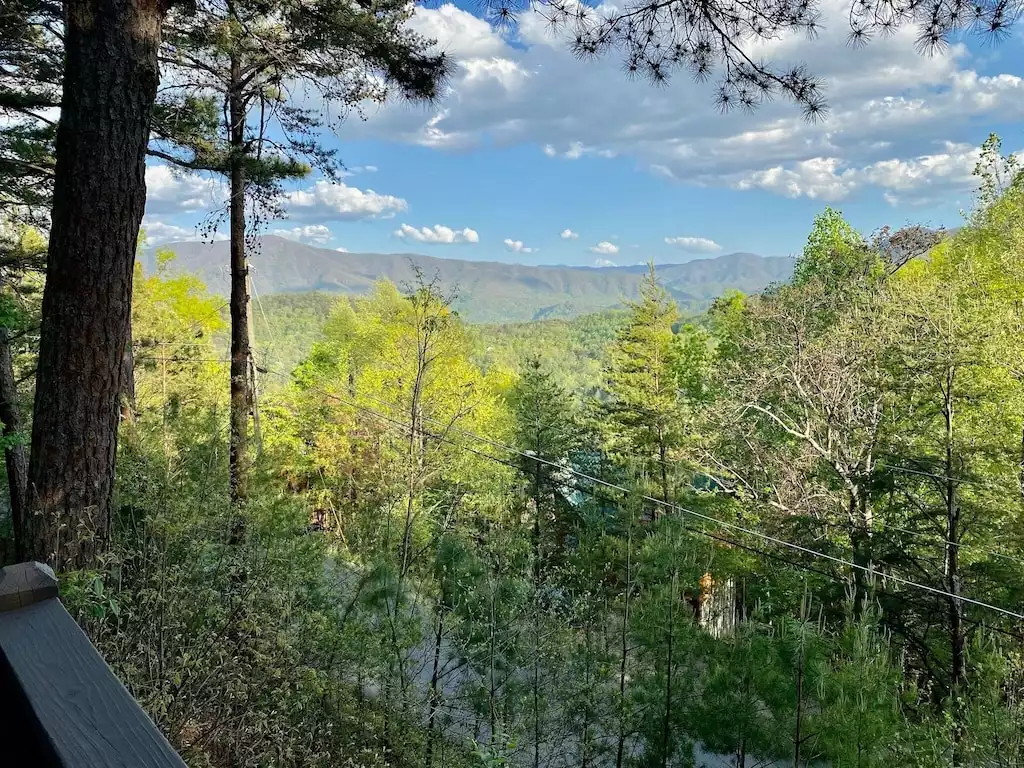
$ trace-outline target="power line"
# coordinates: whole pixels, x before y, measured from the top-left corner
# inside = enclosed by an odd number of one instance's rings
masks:
[[[794,567],[820,576],[836,583],[847,583],[834,574],[770,551],[742,543],[734,539],[691,525],[683,524],[686,530],[767,558],[782,562]],[[423,435],[455,447],[520,472],[524,471],[521,465],[454,441],[444,436],[419,428],[418,432]],[[405,429],[411,428],[408,423],[366,407],[355,404],[340,397],[313,387],[314,391],[371,414],[385,421]],[[603,495],[591,488],[587,488],[555,478],[547,478],[548,485],[567,487],[600,500],[618,504],[619,501]],[[983,627],[995,632],[1024,642],[1024,635],[965,617],[964,621],[974,627]],[[904,596],[875,587],[876,594],[900,601],[915,608],[924,609],[922,605]],[[520,453],[526,458],[533,460],[538,458],[530,454]],[[556,463],[560,469],[572,471],[567,467]],[[274,375],[283,376],[279,373],[270,371]]]
[[[677,512],[759,538],[765,541],[815,557],[826,560],[907,586],[957,601],[1000,613],[1015,619],[1024,621],[1024,614],[982,601],[952,593],[891,574],[882,574],[872,568],[769,535],[760,531],[718,519],[648,495],[640,494],[639,498]],[[472,439],[569,473],[574,476],[629,495],[634,494],[633,490],[526,452],[498,441],[481,436],[453,425],[446,425],[445,430],[459,433]],[[339,402],[377,416],[406,429],[413,429],[409,424],[368,407],[315,387],[310,389]],[[425,432],[421,428],[422,433],[451,444],[451,439]],[[291,377],[268,369],[267,373],[287,379]],[[433,417],[424,416],[424,421],[437,422]],[[371,397],[367,399],[383,402]],[[395,404],[386,404],[391,408]]]
[[[910,474],[928,477],[944,481],[951,481],[960,485],[973,485],[1001,491],[1005,489],[993,483],[965,478],[958,478],[926,472],[896,465],[883,467],[880,472],[905,472]],[[952,542],[939,535],[937,543],[943,545],[950,545],[961,549],[972,549],[1024,566],[1024,560],[1006,554],[974,542]],[[681,462],[662,459],[658,456],[642,457],[627,454],[628,458],[643,460],[650,460],[660,465],[675,469],[682,468],[687,471],[697,471]],[[884,528],[916,536],[932,536],[933,534],[901,528],[890,524],[884,524]],[[821,521],[824,525],[828,525],[828,521]]]
[[[828,560],[876,576],[938,595],[998,612],[1016,619],[1024,620],[1024,615],[1004,608],[923,584],[891,574],[881,574],[869,567],[751,529],[721,520],[648,495],[640,495],[644,500],[684,514],[760,538],[766,541],[816,557]],[[526,458],[558,468],[582,479],[629,494],[629,489],[575,469],[522,451],[512,446],[476,434],[449,424],[445,430],[453,430],[470,438]],[[377,411],[318,388],[311,387],[314,391],[348,405],[373,414],[405,429],[412,428],[408,424]],[[261,371],[288,380],[290,376],[271,369],[261,369]],[[421,430],[422,434],[451,444],[449,439]],[[391,408],[395,405],[372,397],[367,398]],[[194,359],[169,359],[178,362],[202,362]],[[436,419],[424,416],[424,420],[437,423]],[[204,362],[229,362],[224,360],[205,360]],[[161,358],[151,357],[139,359],[161,360]],[[452,443],[466,450],[472,450],[467,447]],[[492,456],[479,454],[493,460]]]
[[[937,536],[937,543],[947,546],[951,546],[960,549],[974,549],[1019,565],[1024,565],[1024,560],[1022,560],[977,543],[954,542],[944,538],[941,534],[937,535],[921,531],[915,531],[886,523],[883,528],[886,530],[892,530],[911,535],[925,537],[930,537]]]

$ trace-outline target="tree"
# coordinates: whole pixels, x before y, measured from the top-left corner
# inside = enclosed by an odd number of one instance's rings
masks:
[[[28,556],[25,525],[28,506],[28,456],[25,447],[23,408],[23,388],[18,385],[27,375],[16,368],[16,353],[19,349],[29,351],[34,345],[38,330],[39,295],[41,284],[40,263],[45,256],[46,242],[37,231],[25,224],[7,223],[0,221],[0,419],[3,425],[3,445],[10,504],[12,530],[15,555],[20,562]]]
[[[606,417],[605,432],[610,450],[643,459],[650,476],[658,478],[658,491],[662,502],[671,503],[673,498],[669,468],[670,451],[680,442],[679,425],[680,416],[679,369],[680,353],[673,327],[678,319],[678,307],[659,282],[652,262],[640,288],[640,300],[629,305],[629,317],[617,335],[605,374],[608,399],[601,407]]]
[[[145,153],[159,76],[158,54],[164,17],[175,1],[69,0],[64,5],[64,66],[61,85],[60,118],[55,140],[55,171],[29,470],[31,516],[28,521],[31,556],[62,568],[88,565],[102,548],[108,532],[122,382],[122,358],[128,340],[132,275],[138,234],[145,201]]]
[[[895,473],[893,506],[902,508],[902,525],[932,545],[919,552],[917,542],[902,542],[901,551],[918,574],[947,593],[937,622],[946,638],[933,657],[941,665],[936,694],[949,697],[953,726],[954,764],[963,764],[961,742],[968,672],[969,616],[961,596],[991,590],[989,556],[972,548],[970,543],[997,540],[999,530],[1013,527],[1020,508],[1016,490],[1019,459],[1017,444],[1023,391],[1008,362],[1024,355],[1019,336],[1000,332],[1004,320],[1013,313],[1012,292],[1003,290],[1020,269],[1004,270],[1010,255],[990,247],[981,231],[969,228],[933,249],[928,259],[911,262],[893,279],[891,315],[900,328],[890,346],[895,424],[887,446]],[[941,558],[932,566],[929,549],[941,548]],[[924,641],[930,621],[920,631],[922,648],[936,647]]]
[[[28,502],[28,456],[22,431],[24,423],[22,399],[15,364],[15,349],[27,339],[35,337],[38,320],[39,276],[46,262],[46,240],[38,233],[47,226],[52,198],[56,122],[49,113],[60,104],[60,78],[63,67],[58,33],[60,4],[31,0],[14,0],[0,8],[0,288],[3,298],[2,323],[0,327],[0,419],[3,423],[4,446],[16,558],[28,559],[30,543],[25,526]]]
[[[772,518],[789,527],[801,519],[817,520],[819,525],[841,525],[848,538],[855,567],[852,574],[861,601],[868,594],[869,572],[873,567],[872,543],[876,527],[871,495],[886,393],[878,320],[883,304],[881,259],[830,210],[817,217],[808,244],[796,266],[794,283],[767,290],[763,296],[736,310],[736,316],[723,321],[730,336],[722,346],[715,387],[728,394],[717,420],[718,447],[714,452],[748,493],[774,512]]]
[[[819,3],[812,0],[760,0],[754,3],[732,0],[710,4],[696,0],[669,0],[662,2],[631,0],[621,5],[590,7],[568,0],[487,0],[488,11],[503,22],[514,22],[525,8],[532,8],[563,34],[571,50],[581,58],[591,59],[609,55],[620,56],[627,77],[643,77],[655,84],[662,84],[678,71],[688,72],[700,84],[717,76],[714,101],[719,110],[751,110],[781,94],[801,107],[806,120],[819,120],[828,113],[822,81],[803,65],[783,68],[757,55],[756,48],[772,43],[787,33],[803,33],[813,38],[822,26]],[[903,25],[914,24],[918,30],[917,46],[923,53],[939,50],[958,34],[973,33],[996,39],[1005,37],[1018,17],[1016,6],[1003,0],[925,0],[859,0],[851,3],[848,13],[851,44],[864,45],[874,36],[888,36]]]
[[[256,232],[262,219],[281,215],[282,183],[305,176],[314,168],[333,180],[341,167],[314,134],[327,123],[326,110],[333,106],[345,111],[365,100],[383,101],[392,86],[408,99],[434,99],[449,67],[446,55],[429,53],[429,42],[405,29],[411,6],[398,0],[358,5],[340,0],[291,0],[270,4],[260,0],[199,0],[193,13],[176,17],[168,29],[162,59],[178,82],[162,95],[156,135],[170,146],[152,153],[184,169],[216,173],[228,179],[227,213],[230,240],[231,390],[231,494],[236,503],[245,502],[250,461],[247,440],[253,373],[248,335],[247,235]],[[301,88],[316,95],[324,104],[322,111],[295,106]],[[214,228],[226,211],[211,220]],[[180,119],[193,130],[181,131]]]
[[[543,657],[548,650],[542,638],[546,581],[553,560],[563,553],[567,529],[567,504],[557,483],[558,466],[568,455],[576,440],[573,421],[574,404],[535,356],[525,362],[525,369],[512,392],[510,400],[516,420],[516,444],[524,452],[522,472],[530,487],[528,493],[532,502],[530,532],[532,568],[531,646],[531,705],[533,752],[532,766],[539,768],[541,762],[543,691],[541,678]]]
[[[982,213],[1011,189],[1020,186],[1019,168],[1019,159],[1014,153],[1007,157],[1002,155],[1002,140],[996,133],[991,133],[981,146],[981,155],[974,169],[974,175],[979,179],[978,198],[979,208]]]
[[[53,147],[57,123],[51,112],[60,105],[60,84],[63,67],[63,49],[60,41],[61,3],[44,0],[9,0],[0,10],[0,149],[0,216],[9,224],[43,228],[48,222],[52,195],[54,164]]]

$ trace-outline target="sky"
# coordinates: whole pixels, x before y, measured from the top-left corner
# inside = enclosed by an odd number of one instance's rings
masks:
[[[846,44],[848,1],[822,0],[824,28],[813,41],[797,33],[748,50],[779,64],[802,63],[824,79],[829,110],[825,120],[808,124],[795,104],[777,99],[750,113],[716,111],[713,82],[696,84],[683,71],[663,87],[624,77],[620,57],[579,62],[539,16],[526,12],[515,28],[497,30],[473,12],[477,5],[418,7],[409,24],[454,57],[458,65],[440,101],[428,107],[391,102],[366,107],[366,120],[350,119],[321,137],[345,165],[345,175],[338,183],[311,176],[288,189],[285,219],[268,223],[264,231],[322,247],[355,252],[412,252],[459,259],[596,266],[645,262],[672,263],[743,250],[774,257],[799,254],[816,213],[832,205],[865,235],[881,225],[958,226],[972,204],[978,147],[991,131],[1001,134],[1005,152],[1024,148],[1020,120],[1024,110],[1024,24],[1000,43],[965,37],[934,56],[917,53],[913,27],[855,49]],[[156,162],[147,168],[148,201],[144,226],[151,243],[200,238],[195,225],[224,198],[221,182],[199,176],[181,176]]]

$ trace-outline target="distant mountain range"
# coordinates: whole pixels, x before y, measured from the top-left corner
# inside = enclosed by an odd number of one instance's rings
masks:
[[[510,322],[574,316],[620,305],[624,299],[635,299],[646,265],[615,267],[535,266],[508,263],[435,258],[416,254],[349,253],[310,246],[275,236],[264,236],[249,254],[256,293],[294,293],[314,291],[354,294],[367,294],[376,282],[384,277],[401,286],[414,280],[414,263],[428,279],[436,276],[445,289],[458,287],[457,309],[471,322]],[[706,308],[711,300],[730,289],[756,293],[772,282],[787,280],[792,273],[792,258],[764,257],[748,253],[732,253],[712,258],[656,267],[660,278],[682,307],[696,311]],[[212,243],[182,242],[166,246],[176,253],[175,269],[199,274],[214,292],[227,294],[228,243],[220,241]]]

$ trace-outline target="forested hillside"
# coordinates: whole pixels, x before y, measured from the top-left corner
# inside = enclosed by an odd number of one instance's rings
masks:
[[[641,297],[619,313],[512,327],[469,327],[430,281],[405,292],[383,281],[367,296],[334,304],[308,355],[291,372],[268,364],[262,375],[282,385],[259,401],[261,443],[244,542],[231,539],[235,516],[225,492],[227,368],[216,349],[221,305],[196,278],[175,276],[170,261],[138,277],[133,313],[136,400],[133,420],[124,424],[114,536],[109,561],[74,577],[66,598],[112,664],[193,765],[276,763],[285,752],[298,764],[423,765],[725,765],[978,766],[1024,764],[1024,705],[1019,651],[1024,600],[1024,501],[1019,478],[1023,397],[1018,306],[1024,287],[1020,223],[1024,194],[1014,186],[956,235],[917,259],[894,237],[866,241],[831,210],[819,216],[791,281],[758,294],[724,296],[697,322],[686,322],[655,271],[644,275]],[[276,308],[308,319],[292,326],[311,332],[313,314],[287,300]]]
[[[386,279],[402,287],[415,282],[417,269],[430,278],[437,277],[443,292],[457,288],[452,305],[470,322],[511,322],[574,316],[620,306],[624,299],[635,299],[645,267],[601,267],[528,266],[520,264],[435,258],[416,254],[366,254],[341,252],[307,245],[275,236],[264,236],[254,243],[250,255],[253,287],[261,295],[315,291],[361,295],[370,292],[378,280]],[[787,279],[792,271],[793,259],[736,253],[665,266],[663,282],[680,305],[701,312],[724,290],[759,291],[773,282]],[[227,254],[227,242],[178,242],[166,246],[178,255],[174,270],[197,273],[216,292],[227,291],[227,276],[222,268]]]
[[[527,323],[471,325],[467,330],[473,344],[475,360],[484,368],[499,366],[515,368],[529,355],[534,354],[541,358],[558,382],[569,391],[580,393],[592,392],[600,380],[601,361],[625,315],[624,310],[608,310],[571,319],[544,320]],[[351,297],[319,292],[261,295],[255,301],[254,324],[255,355],[260,365],[290,371],[311,351],[334,307],[340,303],[351,303]],[[228,341],[226,332],[222,331],[215,336],[217,347],[226,353]],[[271,377],[265,384],[270,389],[280,389],[285,383]]]
[[[6,494],[0,524],[4,764],[43,764],[61,747],[72,763],[151,765],[156,750],[199,768],[1024,768],[1024,174],[994,134],[976,151],[946,141],[947,154],[855,164],[797,154],[794,147],[832,147],[845,129],[804,134],[785,116],[712,144],[697,109],[647,97],[664,158],[629,124],[610,146],[531,144],[529,154],[560,169],[641,160],[665,185],[684,176],[651,160],[693,159],[685,181],[717,204],[724,193],[838,199],[874,184],[884,204],[918,203],[975,163],[976,197],[950,233],[913,225],[860,232],[833,207],[816,213],[795,262],[739,254],[660,267],[572,268],[345,255],[258,237],[270,222],[330,189],[332,221],[347,221],[368,200],[384,219],[408,203],[345,185],[337,121],[378,111],[395,127],[394,101],[428,104],[439,111],[402,135],[416,152],[496,144],[508,173],[548,191],[553,176],[531,175],[513,139],[523,120],[505,116],[490,135],[449,109],[486,91],[539,78],[560,54],[582,68],[615,51],[625,72],[663,84],[673,70],[716,81],[715,106],[751,110],[781,95],[813,121],[825,117],[824,83],[837,77],[822,59],[787,69],[752,53],[790,52],[794,29],[813,39],[836,8],[811,2],[564,4],[485,3],[457,48],[515,57],[539,14],[557,36],[530,68],[497,56],[460,62],[415,26],[417,8],[403,0],[161,0],[6,0],[0,7],[0,433]],[[938,1],[844,7],[851,44],[882,36],[928,50],[956,41],[944,65],[965,58],[970,33],[1006,34],[1018,10],[999,1],[970,7]],[[967,82],[1006,86],[1012,77],[929,69],[926,97],[888,91],[842,114],[868,124],[869,109],[912,103],[916,120],[998,100]],[[224,245],[149,248],[142,224],[149,203],[170,203],[227,237]],[[540,103],[595,101],[603,117],[623,106],[568,77]],[[399,224],[418,243],[478,242],[476,230]],[[163,201],[147,181],[147,157],[188,182]],[[465,185],[491,209],[523,202],[516,195],[488,197],[474,156]],[[877,74],[907,80],[908,67],[859,68],[851,89],[866,99]],[[715,253],[715,240],[666,230],[650,241]],[[787,164],[743,170],[733,162],[783,144]],[[455,190],[415,168],[421,198]],[[448,4],[432,19],[444,32],[464,9]],[[595,184],[575,209],[582,218],[607,191]],[[617,245],[595,237],[586,254],[614,255]],[[589,119],[551,113],[564,130]],[[528,213],[566,201],[545,193]],[[508,253],[534,252],[508,237]],[[21,761],[27,743],[44,753]]]

